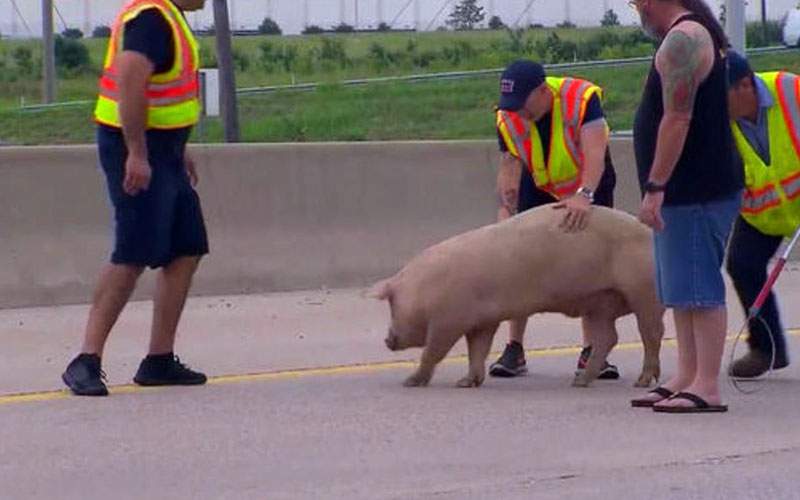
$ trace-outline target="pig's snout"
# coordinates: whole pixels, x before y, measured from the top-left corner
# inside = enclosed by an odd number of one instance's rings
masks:
[[[394,351],[399,350],[399,342],[397,336],[390,332],[384,340],[385,344],[389,350]]]

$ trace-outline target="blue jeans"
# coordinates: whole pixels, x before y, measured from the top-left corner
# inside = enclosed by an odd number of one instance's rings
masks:
[[[661,209],[666,229],[654,234],[656,277],[659,298],[666,307],[684,309],[713,308],[725,305],[725,286],[721,270],[725,254],[725,249],[732,225],[740,209],[741,195],[737,192],[735,196],[698,204],[665,206]]]

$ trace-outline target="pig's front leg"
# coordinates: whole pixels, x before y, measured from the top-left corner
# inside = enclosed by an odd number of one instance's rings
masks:
[[[473,331],[467,335],[469,370],[466,376],[458,381],[457,386],[463,388],[480,387],[485,379],[485,369],[486,359],[491,349],[492,342],[498,325],[494,325],[492,328]]]
[[[435,367],[447,354],[453,346],[460,335],[445,331],[429,329],[428,335],[419,365],[415,373],[408,377],[403,384],[407,387],[413,387],[426,386],[432,377]]]

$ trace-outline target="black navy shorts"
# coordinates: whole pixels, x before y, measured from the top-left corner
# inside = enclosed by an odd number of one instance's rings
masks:
[[[205,255],[209,251],[206,229],[198,195],[191,185],[184,163],[184,152],[190,129],[170,131],[147,131],[147,141],[149,160],[153,172],[149,188],[135,196],[127,195],[123,189],[127,151],[122,133],[117,129],[99,125],[97,132],[97,140],[100,163],[106,178],[110,201],[113,206],[115,226],[115,237],[111,263],[155,268],[166,266],[179,257]]]

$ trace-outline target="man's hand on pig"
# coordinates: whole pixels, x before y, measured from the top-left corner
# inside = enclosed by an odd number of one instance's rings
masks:
[[[587,227],[592,206],[590,200],[584,196],[574,195],[556,204],[552,208],[566,211],[559,227],[566,232],[575,232],[582,231]]]

